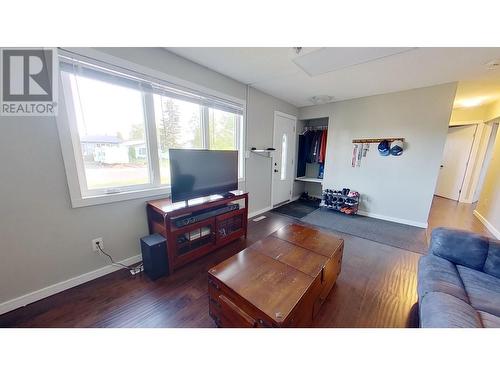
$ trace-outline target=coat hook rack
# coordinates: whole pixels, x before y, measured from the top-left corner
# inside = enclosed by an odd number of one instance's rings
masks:
[[[317,125],[315,126],[304,126],[302,130],[299,134],[300,135],[305,135],[307,132],[312,131],[324,130],[328,130],[328,125]]]
[[[376,138],[358,139],[354,139],[353,138],[352,143],[358,144],[365,143],[379,143],[385,140],[389,141],[387,142],[392,142],[398,140],[404,142],[405,138],[400,138],[402,137],[396,138],[392,137],[394,138]]]

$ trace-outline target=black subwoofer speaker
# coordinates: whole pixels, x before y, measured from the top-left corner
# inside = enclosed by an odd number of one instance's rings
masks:
[[[140,241],[143,261],[144,271],[153,281],[161,277],[169,274],[169,269],[166,245],[166,239],[159,234],[153,234],[148,236],[142,237]]]

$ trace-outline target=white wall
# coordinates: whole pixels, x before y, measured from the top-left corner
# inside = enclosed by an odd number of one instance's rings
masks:
[[[15,298],[100,268],[107,264],[104,258],[91,251],[90,242],[92,238],[103,237],[106,249],[119,261],[139,254],[139,238],[148,234],[145,207],[146,198],[81,208],[71,208],[69,195],[55,119],[38,117],[0,117],[0,126],[2,133],[0,140],[0,247],[0,313],[23,302],[5,303]],[[241,99],[246,98],[246,86],[229,78],[170,53],[164,49],[148,48],[101,48],[99,51],[148,67]],[[250,90],[247,126],[247,145],[272,142],[272,129],[275,109],[295,115],[298,110],[293,106],[256,90]],[[263,176],[270,173],[270,163],[264,160],[257,160],[254,156],[247,160],[246,189],[250,194],[250,210],[256,211],[268,207],[270,203],[270,184]]]
[[[475,214],[496,237],[500,240],[500,131],[497,131],[496,138],[488,168],[484,181],[482,190],[476,209]]]
[[[489,167],[490,163],[492,157],[499,125],[498,123],[492,122],[484,125],[485,129],[484,134],[487,136],[483,137],[487,140],[486,149],[483,159],[480,172],[475,189],[473,198],[472,202],[478,202],[484,184],[484,180]]]
[[[303,119],[329,116],[329,124],[327,153],[323,188],[341,188],[346,187],[359,191],[363,197],[360,209],[373,216],[420,226],[426,226],[440,164],[457,84],[453,83],[395,93],[380,95],[323,105],[300,108],[299,117]],[[351,161],[354,138],[383,138],[386,137],[405,137],[406,149],[401,157],[382,157],[378,155],[377,144],[371,144],[367,157],[362,159],[362,166],[358,168],[351,168]]]

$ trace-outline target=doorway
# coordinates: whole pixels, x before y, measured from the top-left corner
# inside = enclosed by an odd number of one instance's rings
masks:
[[[493,236],[475,214],[476,204],[481,193],[484,177],[489,165],[495,143],[498,126],[497,122],[489,122],[470,125],[451,126],[446,140],[442,163],[433,201],[429,216],[428,241],[433,228],[443,226],[467,230],[488,236]]]
[[[499,125],[498,122],[491,122],[484,125],[485,126],[483,139],[482,141],[484,145],[482,155],[482,165],[480,165],[476,184],[473,191],[472,202],[474,203],[478,201],[482,190],[485,176],[489,166],[491,160],[496,139],[496,137]]]
[[[476,131],[478,125],[465,125],[449,127],[437,184],[435,194],[442,197],[453,200],[458,201],[461,193]]]
[[[296,117],[276,111],[274,119],[273,147],[275,150],[272,159],[272,207],[288,202],[292,199],[292,192],[294,176],[293,169],[294,162],[296,141],[295,139]]]

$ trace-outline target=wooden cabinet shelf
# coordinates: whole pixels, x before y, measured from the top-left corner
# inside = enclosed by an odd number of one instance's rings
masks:
[[[186,202],[172,203],[169,198],[147,202],[147,212],[149,229],[150,233],[159,233],[167,239],[167,251],[170,273],[182,266],[221,247],[230,242],[247,235],[248,211],[248,193],[240,191],[233,191],[234,196],[226,198],[219,196],[206,197]],[[240,208],[236,210],[221,214],[193,223],[183,226],[176,226],[176,221],[186,215],[195,215],[205,210],[224,206],[233,203],[238,203]]]

